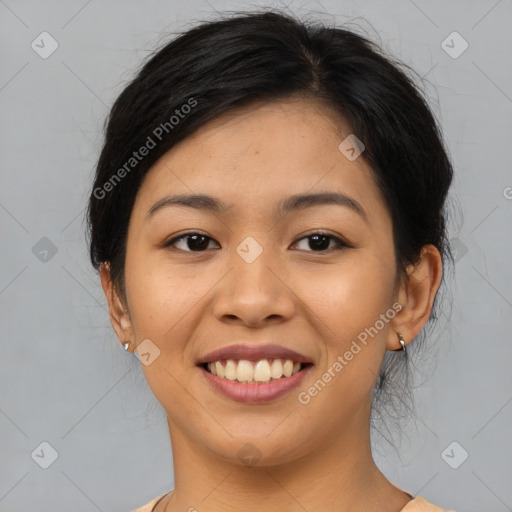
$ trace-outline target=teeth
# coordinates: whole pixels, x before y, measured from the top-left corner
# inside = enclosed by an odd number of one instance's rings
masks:
[[[220,362],[218,360],[213,366],[212,364],[213,368],[211,369],[215,368],[215,373],[213,374],[220,376],[218,377],[223,377],[225,376],[225,372],[224,368]]]
[[[268,360],[265,359],[257,362],[254,368],[254,372],[253,379],[257,382],[269,382],[271,377],[271,369]]]
[[[237,366],[236,366],[234,361],[229,359],[226,363],[225,370],[225,378],[233,381],[234,380],[236,379]]]
[[[226,361],[215,361],[207,364],[207,369],[214,375],[233,381],[252,383],[265,383],[285,377],[289,377],[299,372],[301,368],[301,363],[290,360],[286,360],[274,359],[270,364],[268,359],[263,359],[256,362],[245,360],[234,360],[230,359]]]
[[[252,364],[246,360],[240,360],[236,372],[236,378],[239,382],[250,381],[253,379],[254,371]]]
[[[271,377],[275,379],[281,378],[282,374],[283,374],[282,369],[282,365],[281,360],[277,359],[275,359],[272,364],[271,369]]]
[[[286,360],[284,365],[283,366],[283,373],[286,377],[290,377],[292,375],[293,369],[293,362],[290,360]]]

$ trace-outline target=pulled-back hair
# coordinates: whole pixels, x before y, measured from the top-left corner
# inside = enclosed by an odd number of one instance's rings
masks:
[[[102,262],[108,262],[114,287],[124,296],[124,267],[129,219],[137,193],[147,173],[158,158],[217,116],[259,100],[277,100],[296,96],[317,100],[342,117],[366,147],[361,156],[370,166],[391,214],[398,272],[403,273],[408,265],[416,262],[424,245],[431,244],[438,248],[444,260],[450,257],[445,224],[445,202],[452,177],[452,167],[443,143],[439,127],[426,101],[404,66],[388,56],[374,43],[350,30],[303,22],[290,15],[274,11],[255,11],[202,23],[175,38],[154,54],[117,98],[108,116],[104,143],[99,159],[88,206],[88,220],[91,263],[97,270]],[[377,398],[407,373],[406,360],[402,353],[387,352],[375,390]],[[149,149],[143,158],[134,159],[133,152],[144,146]]]

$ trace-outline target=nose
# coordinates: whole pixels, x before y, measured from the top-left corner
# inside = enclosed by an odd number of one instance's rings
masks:
[[[246,261],[235,252],[230,262],[231,270],[221,282],[214,300],[213,311],[214,315],[219,321],[255,328],[261,327],[273,323],[280,323],[291,319],[296,311],[297,299],[293,291],[293,286],[287,282],[286,273],[277,267],[276,259],[272,260],[272,256],[268,251],[264,251],[258,258],[250,263]]]

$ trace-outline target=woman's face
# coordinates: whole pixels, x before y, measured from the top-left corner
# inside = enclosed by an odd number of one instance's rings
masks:
[[[135,345],[144,341],[143,371],[154,394],[166,411],[171,429],[193,442],[195,447],[225,460],[244,462],[240,450],[249,442],[255,446],[262,465],[290,461],[368,429],[371,392],[387,347],[399,348],[393,322],[397,276],[390,214],[365,161],[338,147],[351,132],[316,103],[292,99],[262,104],[215,119],[164,155],[150,170],[138,193],[129,224],[125,270],[126,296]],[[255,349],[271,344],[300,353],[310,364],[294,385],[283,394],[258,401],[245,401],[222,393],[211,383],[222,378],[211,376],[199,365],[211,351],[242,344]],[[171,195],[204,195],[212,198],[188,205],[172,202],[154,209],[154,205]],[[240,384],[229,382],[235,393],[243,394],[248,387],[271,384]],[[200,236],[179,239],[167,247],[167,242],[187,234]],[[321,194],[340,194],[329,202]],[[261,375],[266,375],[265,363],[259,363]],[[293,196],[313,196],[293,202]]]

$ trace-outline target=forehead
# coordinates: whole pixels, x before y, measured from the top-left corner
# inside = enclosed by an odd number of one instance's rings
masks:
[[[261,102],[222,115],[207,123],[160,158],[149,171],[138,193],[136,207],[142,215],[167,194],[208,194],[219,198],[237,212],[241,208],[254,214],[264,210],[268,211],[270,203],[294,194],[329,190],[349,195],[359,202],[369,204],[370,209],[384,207],[382,199],[373,179],[373,172],[362,158],[348,160],[338,147],[351,133],[348,124],[331,110],[316,101],[301,99],[289,99],[281,101]]]

